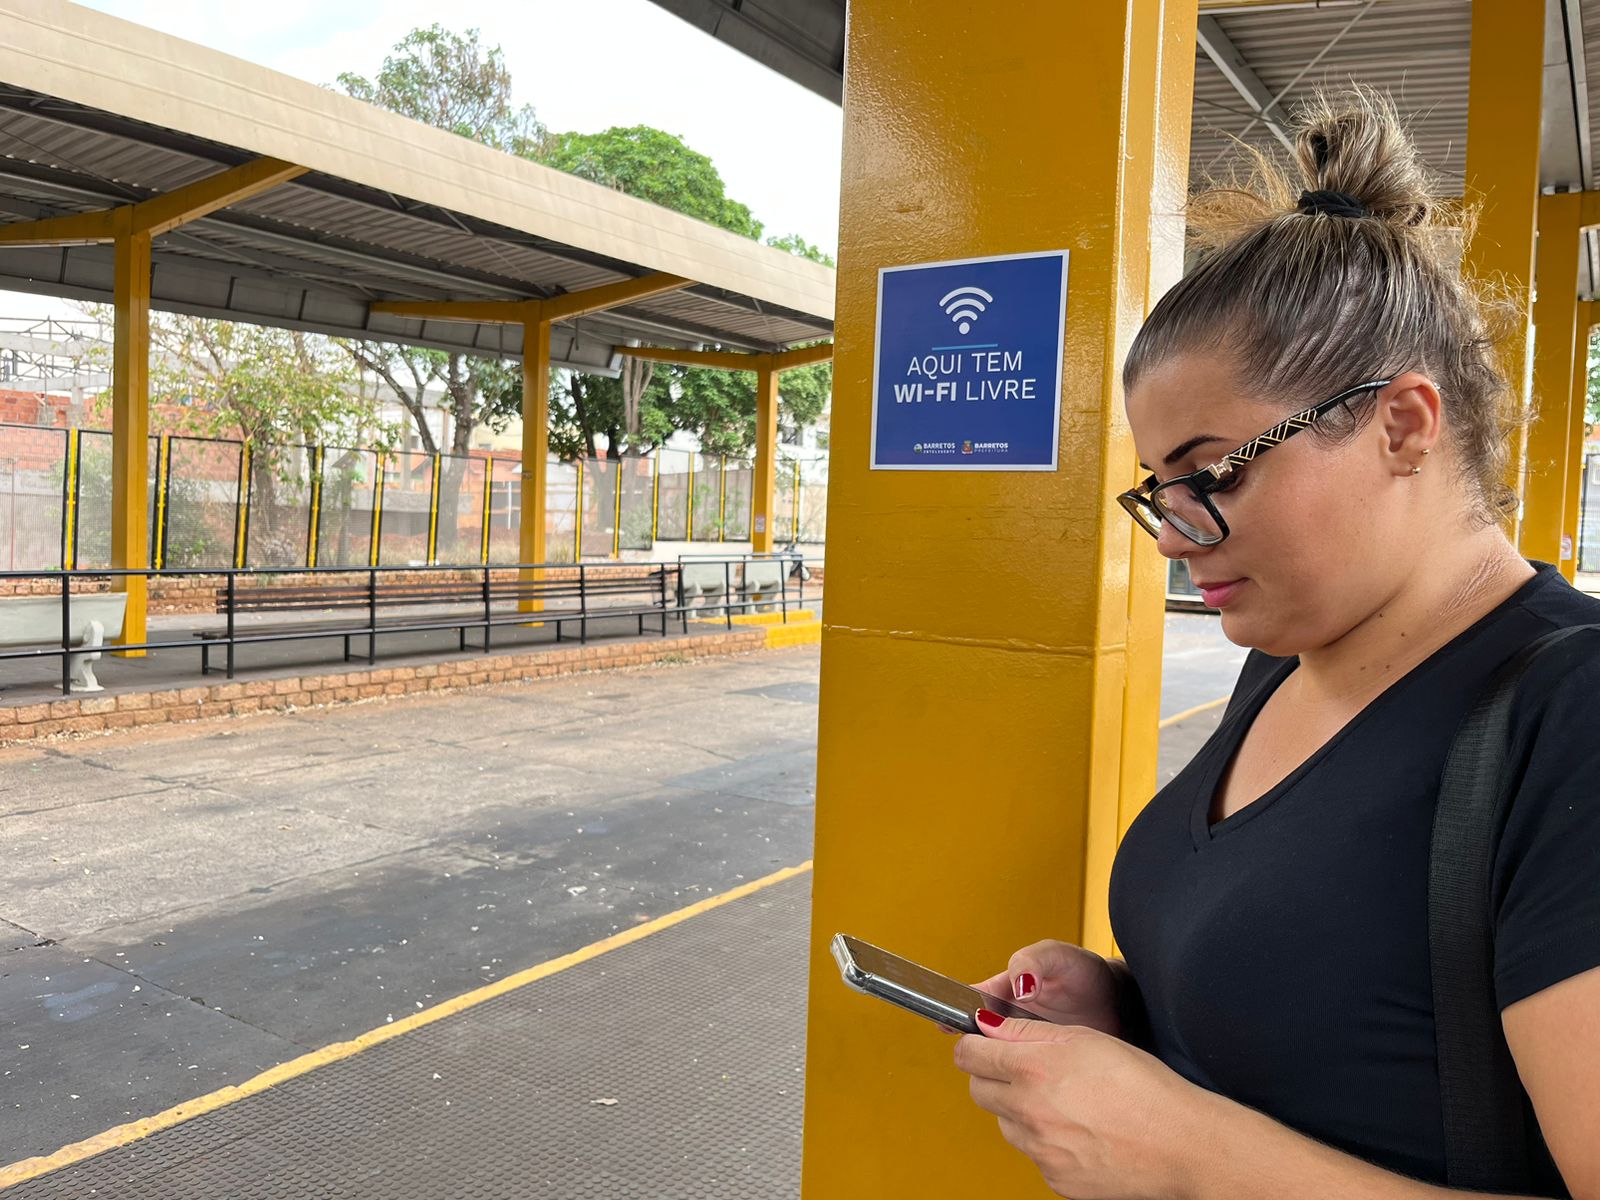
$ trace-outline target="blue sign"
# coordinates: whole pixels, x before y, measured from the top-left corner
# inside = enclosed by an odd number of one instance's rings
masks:
[[[934,470],[1056,470],[1069,253],[1065,250],[882,268],[879,277],[871,466],[875,469]]]

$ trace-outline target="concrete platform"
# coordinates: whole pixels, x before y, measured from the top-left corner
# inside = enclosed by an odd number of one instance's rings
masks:
[[[159,726],[101,737],[0,750],[0,1019],[0,1165],[43,1155],[432,1008],[810,857],[818,659],[815,648],[243,719],[221,725]],[[618,977],[621,950],[536,983],[534,1008],[564,1005],[578,1014],[573,1030],[507,1005],[481,1012],[509,1023],[504,1057],[460,1060],[480,1083],[429,1108],[458,1066],[417,1083],[402,1065],[378,1079],[327,1066],[203,1119],[249,1110],[262,1128],[210,1124],[141,1155],[134,1144],[101,1157],[93,1175],[56,1171],[5,1195],[217,1196],[590,1195],[725,1196],[795,1194],[804,983],[763,988],[748,1012],[706,1018],[741,1046],[718,1046],[679,1012],[667,1022],[674,1038],[707,1051],[686,1064],[652,1041],[663,996],[703,991],[707,968],[683,928],[653,935],[660,958]],[[804,880],[694,918],[749,923],[710,931],[738,952],[725,960],[735,998],[746,976],[780,981],[787,962],[803,977]],[[1226,693],[1243,653],[1223,642],[1212,617],[1169,617],[1166,715]],[[772,1095],[737,1094],[752,1132],[691,1163],[665,1161],[707,1112],[722,1120],[720,1090],[755,1079]],[[509,1179],[432,1136],[426,1115],[468,1106],[491,1141],[470,1144],[519,1164],[515,1190],[473,1191],[474,1178]],[[1163,731],[1161,777],[1170,779],[1221,715],[1213,708]],[[352,1114],[339,1139],[294,1123],[327,1096]],[[667,1185],[645,1191],[626,1148],[642,1138]],[[343,1174],[344,1136],[363,1138],[360,1177]],[[349,1060],[389,1064],[416,1032]],[[469,1018],[444,1018],[429,1053],[456,1053],[442,1027]],[[630,1103],[656,1124],[644,1133],[627,1124]],[[790,1174],[763,1175],[740,1145]],[[565,1180],[566,1190],[535,1191],[534,1177]],[[673,1072],[651,1075],[658,1050]]]
[[[149,1136],[11,1188],[7,1199],[154,1200],[341,1197],[422,1200],[612,1200],[713,1197],[771,1200],[798,1195],[810,875],[802,875],[343,1058]]]

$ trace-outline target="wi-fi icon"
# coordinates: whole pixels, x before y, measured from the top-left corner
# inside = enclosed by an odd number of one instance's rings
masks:
[[[941,307],[956,325],[961,334],[967,334],[979,316],[994,299],[992,295],[983,289],[975,286],[967,286],[953,289],[939,301]]]

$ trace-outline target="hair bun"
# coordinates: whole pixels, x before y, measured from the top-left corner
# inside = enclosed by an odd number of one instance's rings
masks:
[[[1336,190],[1324,189],[1302,191],[1297,206],[1301,213],[1313,215],[1325,215],[1358,219],[1370,217],[1372,212],[1352,196]]]

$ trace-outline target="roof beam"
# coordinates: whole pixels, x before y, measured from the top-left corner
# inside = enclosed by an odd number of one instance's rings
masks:
[[[1295,144],[1279,123],[1267,113],[1275,103],[1274,98],[1224,31],[1215,16],[1201,15],[1197,23],[1197,40],[1209,59],[1284,147],[1292,152]]]
[[[276,186],[305,172],[303,167],[272,158],[260,158],[233,168],[228,168],[173,191],[142,201],[106,210],[0,226],[0,245],[82,244],[114,240],[120,234],[159,235]]]
[[[568,320],[634,302],[658,294],[681,289],[693,281],[674,275],[657,273],[574,292],[563,293],[549,298],[508,301],[379,301],[372,304],[369,310],[374,314],[483,323],[507,323],[524,324]]]
[[[724,351],[698,350],[663,347],[618,347],[616,353],[620,356],[675,364],[737,370],[785,370],[830,361],[833,354],[832,342],[824,342],[774,353],[749,354]]]

